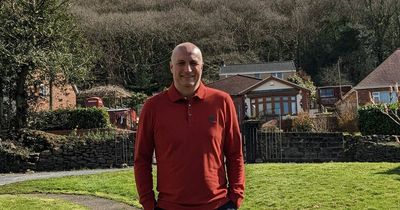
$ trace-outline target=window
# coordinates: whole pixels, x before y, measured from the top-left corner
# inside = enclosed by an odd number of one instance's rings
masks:
[[[272,113],[272,101],[271,97],[267,97],[266,100],[266,113],[269,115],[273,114]]]
[[[283,79],[283,74],[281,73],[271,73],[271,76],[278,78]]]
[[[393,103],[397,102],[397,94],[396,92],[384,91],[380,91],[378,92],[372,92],[372,100],[376,103]]]
[[[267,115],[289,115],[287,114],[293,115],[297,114],[296,100],[296,96],[276,96],[274,97],[263,97],[255,98],[251,99],[251,106],[254,108],[251,110],[253,118],[254,117],[260,117],[266,114]]]
[[[291,96],[290,98],[291,108],[291,113],[293,114],[297,114],[297,110],[296,103],[297,105],[296,101],[296,97],[295,96]]]
[[[319,90],[320,96],[321,98],[326,97],[334,97],[334,89],[332,88],[328,89],[321,89]]]

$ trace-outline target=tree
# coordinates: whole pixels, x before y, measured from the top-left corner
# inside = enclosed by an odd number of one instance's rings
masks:
[[[69,82],[79,81],[87,75],[87,70],[90,66],[92,57],[90,52],[81,35],[80,29],[75,25],[73,16],[68,12],[70,4],[69,0],[60,1],[58,0],[4,0],[0,2],[0,34],[0,59],[2,62],[2,82],[5,74],[5,81],[10,81],[11,86],[9,91],[15,104],[15,128],[27,127],[28,106],[27,99],[28,95],[27,88],[32,81],[32,76],[38,73],[52,79],[58,73],[62,73]]]
[[[303,71],[301,70],[298,72],[297,72],[293,75],[287,78],[287,80],[311,91],[311,98],[314,102],[316,99],[316,87],[311,79],[312,78]]]

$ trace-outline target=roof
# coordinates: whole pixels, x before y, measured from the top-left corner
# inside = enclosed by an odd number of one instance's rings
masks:
[[[294,64],[294,61],[285,61],[283,62],[259,63],[260,64],[238,64],[222,66],[220,70],[220,74],[235,74],[254,73],[277,72],[285,72],[290,71],[288,72],[296,71],[296,68]]]
[[[250,87],[243,91],[239,93],[241,94],[245,94],[268,82],[272,80],[274,80],[292,87],[298,89],[300,89],[306,91],[310,91],[309,89],[302,87],[294,83],[275,77],[271,76],[262,80]]]
[[[229,77],[207,84],[208,88],[209,87],[224,91],[231,95],[239,95],[240,92],[252,86],[262,80],[260,79],[243,75],[236,75]]]
[[[132,94],[128,91],[121,87],[112,85],[109,85],[105,86],[97,86],[87,90],[83,91],[82,91],[77,95],[80,97],[108,97],[125,98],[130,97]]]
[[[366,77],[353,88],[357,89],[360,89],[377,88],[393,86],[397,83],[399,83],[400,85],[400,48],[396,49],[398,50],[395,50],[393,54],[392,54],[382,63]]]

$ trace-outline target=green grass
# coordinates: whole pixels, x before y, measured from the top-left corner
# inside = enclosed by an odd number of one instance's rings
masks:
[[[86,210],[87,208],[81,206],[73,203],[58,199],[46,198],[42,198],[23,195],[0,195],[0,209],[5,210],[27,210],[25,209],[36,210],[42,209],[51,210],[68,210],[72,209],[77,210]]]
[[[322,164],[258,164],[246,165],[246,187],[245,200],[242,206],[241,210],[276,209],[384,209],[400,209],[400,163],[324,163]],[[31,181],[7,185],[0,187],[0,194],[9,193],[23,193],[38,192],[88,194],[109,198],[127,203],[132,205],[139,206],[132,170],[83,176]]]

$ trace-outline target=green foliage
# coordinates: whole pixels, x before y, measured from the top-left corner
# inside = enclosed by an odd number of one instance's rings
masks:
[[[400,126],[393,121],[391,118],[383,113],[393,113],[393,114],[397,113],[397,116],[400,116],[398,112],[400,107],[398,103],[394,103],[396,104],[391,104],[387,106],[383,104],[376,104],[366,105],[358,109],[358,114],[359,124],[360,130],[363,135],[369,135],[378,134],[393,135],[400,134]]]
[[[41,130],[71,130],[76,128],[83,129],[98,128],[102,128],[109,127],[110,125],[108,112],[104,108],[91,107],[89,108],[65,109],[60,109],[53,111],[46,111],[37,113],[31,117],[31,122],[30,127],[34,129]]]
[[[134,108],[136,110],[138,110],[139,107],[138,106],[144,103],[144,102],[148,97],[149,96],[144,93],[138,92],[137,93],[133,93],[130,99],[129,103],[129,107]]]
[[[78,133],[78,129],[74,129],[70,134],[66,136],[66,139],[70,142],[81,142],[79,143],[86,142],[91,142],[110,141],[114,141],[117,139],[123,139],[125,140],[129,138],[129,133],[125,132],[119,132],[116,130],[112,128],[108,129],[91,129],[87,131]]]
[[[39,0],[35,1],[27,0],[12,1],[6,0],[0,2],[0,59],[2,74],[2,78],[10,84],[10,87],[5,94],[16,97],[10,98],[15,101],[16,113],[13,113],[15,117],[15,126],[19,128],[27,126],[28,95],[27,88],[33,81],[34,75],[37,73],[47,78],[51,82],[58,73],[62,73],[69,82],[80,82],[87,74],[87,69],[91,67],[92,59],[90,50],[83,37],[79,27],[76,26],[74,17],[68,12],[70,7],[69,0],[62,1],[54,0]]]
[[[292,130],[295,132],[310,132],[314,131],[314,125],[313,121],[309,115],[309,114],[305,112],[302,112],[298,114],[296,118],[293,119],[292,124]]]
[[[314,102],[316,99],[316,87],[310,76],[305,73],[307,72],[302,71],[298,71],[300,72],[296,72],[293,76],[288,77],[287,80],[298,85],[311,91],[311,98]]]

